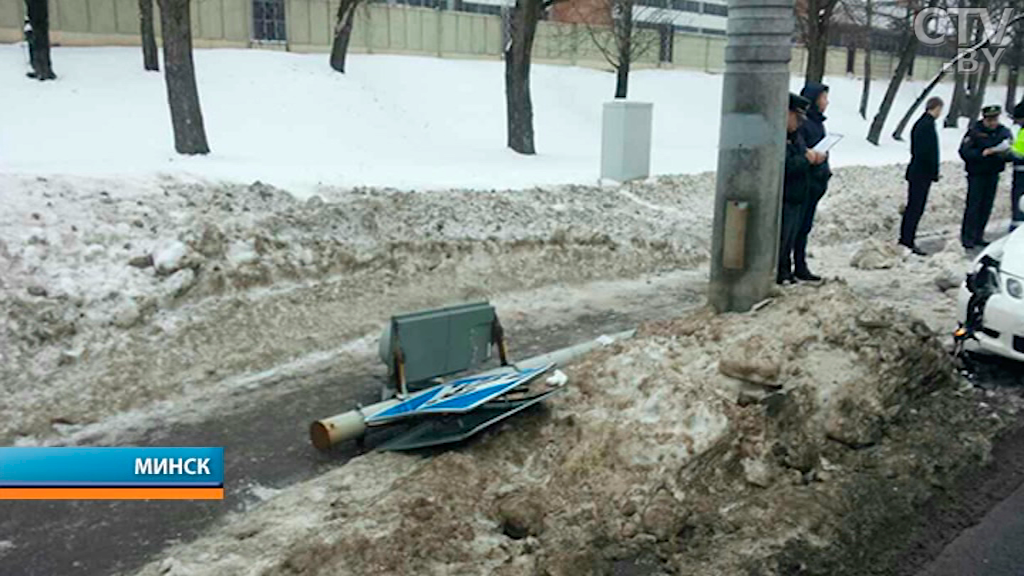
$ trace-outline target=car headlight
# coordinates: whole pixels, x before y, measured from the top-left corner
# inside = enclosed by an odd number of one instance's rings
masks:
[[[1006,283],[1006,289],[1009,295],[1017,299],[1022,299],[1024,296],[1024,283],[1015,278],[1007,278]]]

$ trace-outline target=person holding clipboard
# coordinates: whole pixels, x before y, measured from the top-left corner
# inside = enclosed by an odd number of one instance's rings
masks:
[[[828,160],[828,149],[836,143],[841,136],[828,135],[824,123],[826,119],[824,115],[829,103],[829,86],[812,81],[804,87],[800,94],[810,102],[806,119],[800,127],[800,132],[806,146],[822,156],[823,160],[811,166],[808,175],[808,193],[803,209],[802,219],[794,248],[794,275],[797,280],[806,281],[820,281],[821,277],[812,273],[807,264],[807,247],[809,235],[812,229],[818,203],[827,191],[828,182],[832,175]]]
[[[808,196],[809,173],[811,168],[826,160],[824,155],[807,148],[798,129],[806,117],[806,112],[810,104],[805,98],[791,93],[789,97],[784,175],[783,198],[777,278],[776,282],[781,285],[795,283],[792,258],[799,232],[803,223],[803,215]]]
[[[982,119],[974,122],[964,136],[959,149],[959,154],[964,161],[967,174],[968,187],[961,232],[961,244],[967,251],[985,247],[989,244],[984,240],[984,233],[990,216],[997,191],[1000,174],[1012,157],[1007,154],[1013,141],[1013,133],[999,122],[1003,109],[998,105],[989,105],[982,108]]]

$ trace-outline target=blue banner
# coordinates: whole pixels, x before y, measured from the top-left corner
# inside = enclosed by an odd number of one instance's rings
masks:
[[[223,447],[165,447],[153,448],[131,447],[2,447],[0,451],[0,488],[101,487],[141,487],[218,488],[223,487],[224,472]]]

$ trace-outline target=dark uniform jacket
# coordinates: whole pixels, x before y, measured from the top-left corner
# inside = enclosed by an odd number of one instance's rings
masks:
[[[826,117],[818,108],[817,99],[827,88],[824,84],[812,82],[805,86],[800,95],[806,98],[811,102],[806,119],[802,124],[799,130],[807,147],[813,147],[826,136],[826,130],[824,124]],[[832,174],[827,157],[823,163],[811,166],[808,174],[810,190],[820,196],[824,193],[828,181]]]
[[[939,177],[939,149],[934,117],[926,112],[917,120],[912,129],[911,136],[911,160],[906,171],[905,178],[909,181],[914,180],[937,181]]]
[[[1000,154],[995,154],[987,156],[982,155],[984,149],[998,145],[1005,140],[1014,138],[1009,129],[1001,124],[994,129],[987,129],[980,119],[972,124],[962,141],[958,152],[965,163],[965,168],[968,174],[994,174],[1004,171],[1007,156]]]
[[[784,187],[784,202],[790,204],[801,204],[806,201],[808,194],[808,176],[811,165],[805,156],[807,148],[799,131],[787,134]]]

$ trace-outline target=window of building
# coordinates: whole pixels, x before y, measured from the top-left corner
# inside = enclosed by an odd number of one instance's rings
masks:
[[[492,4],[481,4],[466,2],[461,2],[457,4],[456,10],[471,13],[497,15],[501,15],[501,6]]]
[[[702,28],[701,33],[709,35],[713,35],[722,36],[726,35],[726,30],[718,29],[706,28]]]
[[[700,2],[693,0],[671,0],[671,5],[672,9],[686,12],[699,13],[700,11]]]
[[[690,33],[699,33],[700,29],[697,27],[681,25],[674,26],[675,31],[679,32]]]
[[[706,14],[721,16],[728,16],[728,9],[726,5],[722,4],[718,4],[705,2],[703,5],[704,10],[702,11]]]
[[[253,22],[253,39],[263,41],[278,41],[283,42],[287,40],[286,33],[285,10],[284,0],[253,0],[252,6]]]

